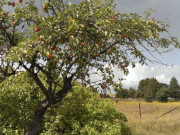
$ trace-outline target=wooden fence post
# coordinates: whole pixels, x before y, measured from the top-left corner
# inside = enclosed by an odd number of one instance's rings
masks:
[[[139,102],[139,113],[141,119],[141,107]]]

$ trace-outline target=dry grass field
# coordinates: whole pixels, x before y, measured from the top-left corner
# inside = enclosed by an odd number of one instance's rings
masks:
[[[180,108],[177,109],[165,115],[160,118],[156,119],[159,116],[175,108],[180,106],[180,102],[175,102],[161,103],[155,102],[149,103],[139,100],[141,101],[133,100],[123,100],[116,103],[115,101],[115,106],[117,109],[117,110],[122,112],[125,113],[128,119],[128,124],[132,130],[133,131],[133,135],[180,135]],[[139,110],[139,102],[141,106],[141,117],[140,119]]]

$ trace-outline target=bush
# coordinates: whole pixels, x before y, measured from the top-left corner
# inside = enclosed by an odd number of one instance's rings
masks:
[[[76,87],[63,101],[61,105],[60,104],[53,107],[59,109],[55,109],[49,110],[45,117],[44,124],[42,130],[42,134],[60,134],[67,135],[71,134],[76,135],[126,135],[131,135],[130,130],[126,125],[125,123],[127,120],[124,114],[121,113],[116,111],[112,103],[109,99],[100,99],[98,94],[92,92],[92,91],[85,89],[82,87]]]
[[[68,94],[61,104],[54,105],[50,110],[49,108],[42,123],[41,128],[40,135],[55,134],[59,134],[68,135],[70,134],[77,135],[129,135],[130,131],[125,123],[127,120],[124,114],[116,111],[112,103],[109,99],[101,99],[97,93],[94,93],[90,90],[81,86],[76,86],[72,92]],[[0,88],[0,134],[23,134],[27,129],[32,118],[36,107],[39,101],[38,99],[43,99],[43,95],[39,92],[38,88],[30,78],[27,73],[22,73],[18,76],[12,76],[1,83]],[[13,80],[13,84],[11,80]]]
[[[20,73],[20,75],[18,76],[11,76],[7,79],[0,83],[0,134],[6,134],[4,135],[10,134],[14,135],[19,134],[24,134],[25,130],[28,128],[29,124],[30,123],[33,116],[33,114],[38,103],[42,96],[38,90],[38,88],[29,77],[27,73],[25,71],[24,73]],[[13,84],[12,82],[13,79]]]
[[[168,95],[169,97],[168,92],[169,91],[165,88],[161,88],[158,92],[157,90],[156,96],[156,100],[160,102],[167,102],[168,100]]]

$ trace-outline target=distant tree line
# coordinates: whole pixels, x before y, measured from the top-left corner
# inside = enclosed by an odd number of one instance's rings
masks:
[[[168,85],[164,83],[160,83],[160,82],[155,79],[157,78],[147,78],[140,81],[137,89],[133,88],[132,87],[128,89],[124,88],[123,88],[121,83],[115,83],[113,88],[116,93],[116,97],[119,98],[143,98],[145,101],[150,102],[154,101],[155,100],[162,102],[166,102],[168,101],[168,97],[176,99],[180,99],[180,87],[176,78],[174,77],[172,77],[170,81],[170,84]]]

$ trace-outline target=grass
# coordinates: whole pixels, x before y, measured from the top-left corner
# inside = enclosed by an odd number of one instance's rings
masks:
[[[141,100],[140,101],[136,100],[120,100],[117,104],[115,101],[115,106],[117,109],[117,110],[122,112],[125,113],[128,119],[128,124],[132,130],[133,134],[136,135],[180,135],[180,108],[177,109],[162,117],[158,119],[155,119],[159,116],[175,108],[180,106],[180,102],[176,102],[160,103],[156,102],[148,103]],[[141,113],[142,115],[140,119],[139,110],[139,102],[141,106]]]

